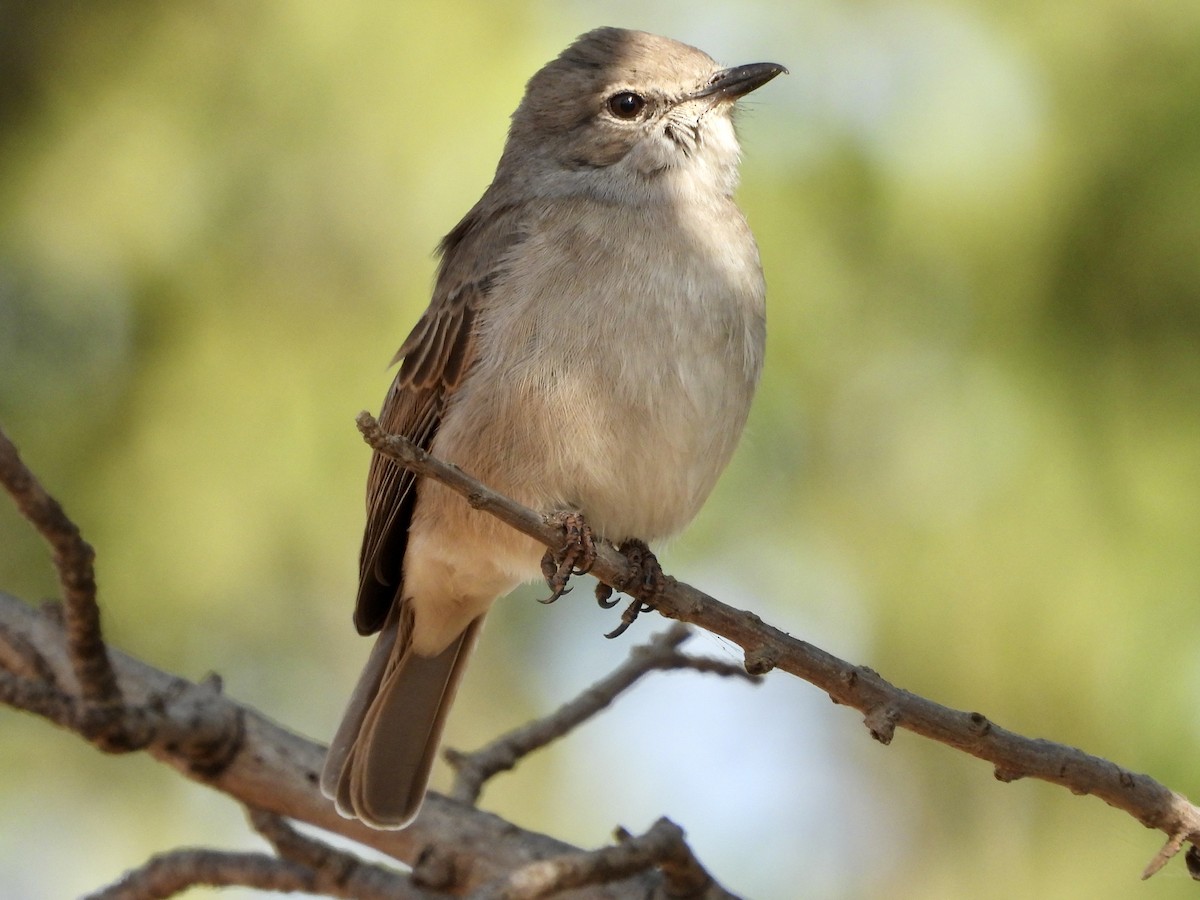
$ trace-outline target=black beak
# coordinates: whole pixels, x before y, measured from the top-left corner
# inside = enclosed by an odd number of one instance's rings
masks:
[[[735,100],[762,86],[780,74],[785,74],[789,71],[782,65],[774,63],[755,63],[720,70],[711,78],[706,86],[692,94],[690,98],[716,97]]]

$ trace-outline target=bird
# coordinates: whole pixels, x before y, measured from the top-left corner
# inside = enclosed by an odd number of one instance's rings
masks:
[[[431,301],[392,361],[400,364],[380,410],[379,423],[513,499],[545,514],[578,514],[603,541],[661,541],[680,533],[699,511],[739,442],[762,369],[765,343],[765,285],[757,244],[734,198],[741,155],[732,117],[737,100],[787,70],[774,62],[724,68],[700,49],[650,33],[605,26],[582,35],[527,81],[491,185],[438,246],[439,262]],[[405,828],[420,810],[449,709],[490,606],[519,584],[539,577],[544,548],[432,480],[418,478],[378,452],[371,458],[354,625],[362,635],[378,635],[327,755],[320,786],[341,813],[377,828]]]

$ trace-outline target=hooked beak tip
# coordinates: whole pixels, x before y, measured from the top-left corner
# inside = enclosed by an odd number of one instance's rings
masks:
[[[735,100],[761,87],[779,75],[788,73],[787,68],[780,64],[767,62],[750,64],[723,69],[714,74],[706,85],[691,96],[698,98],[713,96]]]

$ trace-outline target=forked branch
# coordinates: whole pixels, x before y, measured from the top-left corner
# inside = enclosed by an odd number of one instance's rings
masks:
[[[96,900],[146,900],[170,896],[198,885],[255,887],[265,890],[363,898],[423,898],[483,889],[507,896],[538,896],[570,885],[579,897],[678,896],[683,885],[694,899],[730,897],[695,860],[678,827],[664,820],[637,839],[620,832],[618,845],[588,852],[522,829],[473,808],[430,795],[417,822],[402,832],[380,832],[337,816],[315,785],[325,749],[290,733],[225,696],[215,675],[195,684],[146,666],[105,645],[100,632],[90,549],[59,504],[45,492],[8,441],[0,433],[0,480],[28,518],[54,548],[66,605],[48,604],[40,612],[0,592],[0,702],[42,716],[111,752],[142,750],[191,777],[245,804],[254,828],[270,842],[277,855],[190,848],[161,853],[90,896]],[[643,649],[635,648],[634,660],[535,730],[544,736],[517,742],[522,754],[545,742],[546,727],[561,733],[597,710],[597,696],[611,700],[649,670],[681,667],[746,674],[720,661],[693,658],[676,650],[687,634],[682,625]],[[413,865],[406,874],[374,865],[293,829],[284,816],[337,832]],[[96,710],[104,710],[104,728],[96,729]]]
[[[664,616],[699,626],[742,647],[747,671],[761,675],[777,667],[824,690],[835,703],[859,709],[873,738],[889,744],[898,728],[919,734],[992,763],[996,779],[1007,782],[1029,776],[1065,787],[1077,794],[1091,794],[1128,813],[1145,826],[1163,831],[1169,840],[1143,872],[1143,878],[1153,875],[1186,844],[1200,843],[1200,810],[1183,796],[1144,774],[1133,773],[1105,759],[1053,741],[1028,738],[994,724],[980,713],[955,710],[894,686],[868,667],[853,665],[762,621],[758,616],[731,607],[686,584],[670,579],[650,595],[642,595],[630,563],[613,547],[598,541],[591,573],[601,581],[652,605]],[[484,510],[556,551],[563,545],[563,532],[540,514],[492,491],[458,468],[441,462],[402,437],[385,432],[373,417],[364,412],[357,419],[360,431],[370,446],[422,476],[434,479],[463,495],[473,507]]]
[[[447,749],[443,754],[457,772],[450,796],[459,801],[475,804],[486,781],[498,773],[513,769],[522,758],[565,735],[613,703],[619,695],[628,690],[642,677],[652,672],[685,669],[747,679],[757,683],[760,678],[748,674],[743,668],[719,660],[683,654],[678,648],[692,633],[684,624],[676,623],[672,628],[653,637],[645,644],[633,648],[625,662],[611,673],[548,716],[533,721],[501,736],[484,747],[469,754]]]
[[[114,672],[102,637],[93,563],[95,551],[82,537],[77,526],[21,460],[16,447],[0,430],[0,481],[14,500],[18,509],[52,548],[54,561],[61,588],[68,649],[83,703],[77,717],[90,738],[101,743],[128,744],[128,736],[120,732],[117,721],[122,701]]]

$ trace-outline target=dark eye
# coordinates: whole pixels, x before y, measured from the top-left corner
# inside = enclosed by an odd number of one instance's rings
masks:
[[[640,115],[645,107],[646,103],[643,97],[633,92],[624,91],[616,94],[609,98],[607,105],[610,112],[618,118],[628,120],[633,119]]]

